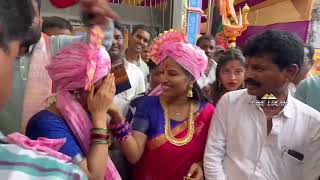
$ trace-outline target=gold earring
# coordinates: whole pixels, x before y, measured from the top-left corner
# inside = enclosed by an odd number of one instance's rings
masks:
[[[192,98],[193,97],[193,93],[192,88],[193,90],[193,85],[189,85],[189,88],[187,93],[187,97]]]

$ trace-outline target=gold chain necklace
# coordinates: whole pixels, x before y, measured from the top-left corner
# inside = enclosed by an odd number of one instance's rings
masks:
[[[192,140],[194,132],[194,103],[190,103],[189,107],[188,126],[188,131],[186,136],[182,138],[178,139],[173,136],[171,132],[171,128],[169,116],[168,112],[168,108],[167,103],[163,102],[161,103],[162,105],[164,110],[165,126],[165,136],[168,141],[172,144],[176,145],[177,146],[182,146],[188,143]]]

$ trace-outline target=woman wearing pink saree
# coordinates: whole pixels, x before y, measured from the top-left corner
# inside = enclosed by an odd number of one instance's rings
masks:
[[[202,162],[209,124],[214,111],[214,107],[206,101],[196,81],[203,75],[207,65],[207,58],[203,50],[193,45],[187,43],[184,34],[178,32],[170,31],[157,38],[150,47],[152,60],[156,63],[161,65],[163,69],[161,80],[161,91],[160,96],[146,96],[141,98],[135,107],[133,118],[125,121],[118,109],[114,106],[110,109],[110,113],[112,120],[109,127],[119,142],[122,151],[128,160],[134,164],[134,180],[162,180],[203,179]]]

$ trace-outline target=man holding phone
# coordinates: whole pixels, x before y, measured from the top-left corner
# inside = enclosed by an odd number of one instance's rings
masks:
[[[117,94],[115,98],[115,102],[119,105],[124,116],[126,114],[130,101],[137,95],[145,92],[146,90],[145,85],[144,76],[141,70],[135,65],[129,62],[124,60],[124,54],[125,50],[124,43],[124,28],[119,22],[114,22],[114,36],[113,40],[112,45],[109,51],[108,51],[112,61],[113,71],[115,75],[117,88]]]

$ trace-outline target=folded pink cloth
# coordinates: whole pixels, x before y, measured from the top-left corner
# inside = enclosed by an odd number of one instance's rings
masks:
[[[57,158],[66,162],[71,162],[72,158],[59,152],[58,151],[64,144],[66,142],[66,138],[56,139],[50,139],[42,137],[41,137],[36,140],[32,140],[25,136],[19,133],[14,133],[7,136],[7,141],[12,144],[15,144],[22,147],[26,149],[32,150],[40,152],[44,152],[49,156]]]
[[[163,86],[160,85],[156,86],[149,94],[148,92],[148,96],[160,96],[163,90],[162,91],[162,87]]]

